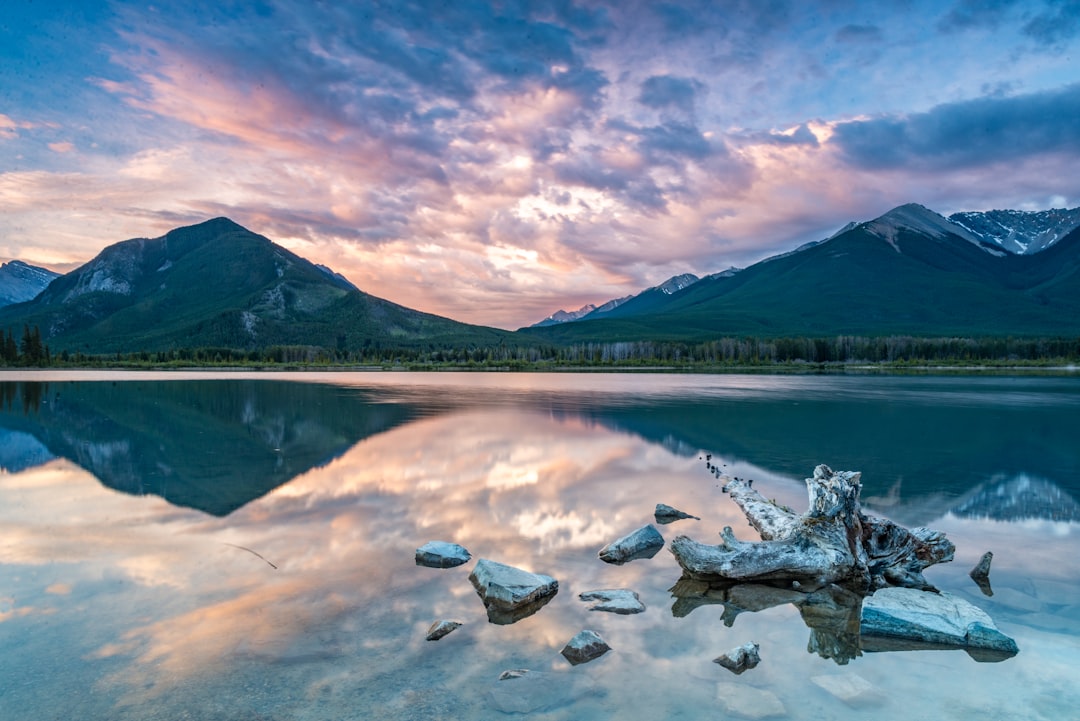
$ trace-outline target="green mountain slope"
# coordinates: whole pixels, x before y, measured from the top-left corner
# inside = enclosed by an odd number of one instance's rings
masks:
[[[374,344],[386,347],[414,347],[427,344],[496,345],[509,334],[414,311],[362,292],[297,255],[223,217],[196,225],[177,229],[160,238],[127,240],[108,247],[87,264],[59,279],[32,301],[0,309],[0,328],[19,328],[24,324],[40,327],[44,341],[53,349],[94,353],[168,350],[183,347],[263,348],[274,345],[313,345],[352,351]]]
[[[751,335],[760,337],[906,334],[924,336],[978,335],[1001,336],[1058,336],[1080,334],[1080,231],[1075,231],[1047,250],[1030,256],[1014,256],[951,232],[943,218],[919,206],[905,206],[801,251],[766,260],[728,277],[708,277],[641,313],[611,320],[587,320],[530,330],[528,334],[556,342],[649,340],[705,340],[722,336]]]

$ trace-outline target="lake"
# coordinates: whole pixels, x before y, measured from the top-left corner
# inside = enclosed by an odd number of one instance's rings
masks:
[[[1073,719],[1080,702],[1080,379],[1074,377],[814,375],[7,372],[0,379],[0,719],[498,719],[517,703],[530,719],[684,719],[753,717],[770,709],[786,719]],[[657,526],[667,542],[680,533],[711,544],[728,524],[743,541],[758,538],[703,461],[706,454],[729,475],[754,479],[755,489],[800,512],[806,507],[805,479],[818,463],[861,472],[866,512],[944,531],[956,545],[956,561],[927,569],[929,582],[982,608],[1021,649],[1012,659],[981,663],[961,650],[870,651],[840,663],[808,651],[809,627],[790,603],[731,617],[720,604],[689,605],[670,593],[681,572],[670,552],[615,567],[596,558],[600,547],[650,522],[661,501],[702,518]],[[492,624],[467,576],[481,557],[557,578],[559,593],[538,612],[513,624]],[[636,590],[647,610],[634,616],[591,611],[577,594],[610,587]],[[414,551],[431,539],[460,543],[473,554],[469,564],[443,570],[417,566]],[[599,632],[613,651],[574,667],[559,652],[583,628]],[[736,676],[711,660],[748,641],[760,644],[761,665]],[[992,596],[983,595],[967,574],[985,550],[993,551]],[[500,673],[514,668],[542,674],[508,698]],[[440,641],[424,640],[430,625],[443,618],[463,625]]]

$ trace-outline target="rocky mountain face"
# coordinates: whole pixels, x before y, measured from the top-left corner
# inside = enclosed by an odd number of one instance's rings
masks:
[[[1080,226],[1080,208],[1067,209],[1053,209],[1041,211],[995,210],[980,212],[967,212],[952,214],[948,219],[982,241],[993,244],[1011,253],[1020,254],[1034,254],[1046,249]]]
[[[322,268],[227,219],[221,218],[174,230],[159,238],[137,238],[110,245],[89,263],[56,280],[31,302],[0,309],[0,329],[29,325],[40,327],[43,339],[56,353],[63,350],[97,353],[152,351],[202,347],[248,349],[282,345],[306,345],[350,351],[375,343],[393,343],[396,348],[423,343],[440,345],[476,342],[495,345],[509,334],[414,311],[362,292],[330,269]]]
[[[14,260],[0,265],[0,307],[23,302],[33,299],[60,274],[47,269],[31,265],[18,260]]]

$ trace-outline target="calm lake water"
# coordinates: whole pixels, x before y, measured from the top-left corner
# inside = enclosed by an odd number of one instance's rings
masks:
[[[738,704],[759,690],[773,694],[787,719],[1072,719],[1080,704],[1080,378],[578,374],[260,374],[0,373],[0,719],[508,719],[491,695],[505,669],[543,671],[550,683],[525,686],[518,699],[532,719],[738,719]],[[615,567],[596,558],[601,546],[650,522],[659,501],[701,517],[658,527],[667,541],[681,533],[709,543],[726,524],[747,541],[757,538],[701,460],[706,452],[731,475],[750,477],[766,496],[803,511],[806,478],[818,463],[862,472],[866,511],[945,531],[957,546],[956,561],[927,570],[930,582],[981,607],[1021,648],[1017,657],[981,664],[962,651],[866,652],[842,665],[807,651],[810,631],[793,605],[744,614],[725,626],[721,604],[679,611],[669,590],[681,574],[670,552]],[[479,557],[557,577],[560,591],[546,607],[513,625],[492,625],[467,576]],[[648,608],[630,617],[588,610],[577,594],[604,588],[633,588]],[[414,549],[431,539],[461,543],[474,561],[445,571],[415,565]],[[596,661],[572,667],[558,651],[583,628],[597,631],[614,649]],[[751,640],[760,644],[761,665],[736,677],[711,659]],[[966,574],[985,551],[993,550],[992,597],[984,596]],[[463,626],[438,642],[424,641],[429,626],[439,618],[460,621]],[[871,689],[850,704],[829,691],[845,684]]]

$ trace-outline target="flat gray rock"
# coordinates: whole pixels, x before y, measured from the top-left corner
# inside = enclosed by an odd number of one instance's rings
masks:
[[[601,611],[624,615],[636,614],[645,611],[646,607],[641,601],[637,593],[628,589],[603,589],[584,592],[578,595],[580,600],[588,602],[593,602],[589,609],[591,611]]]
[[[505,670],[488,691],[489,702],[496,709],[505,713],[527,713],[555,708],[573,703],[590,691],[591,686],[588,682],[573,678],[564,673],[532,671],[527,669]]]
[[[441,620],[434,623],[429,629],[426,639],[428,641],[438,641],[461,626],[461,622],[446,620]]]
[[[1018,651],[1015,641],[999,631],[987,614],[967,601],[946,592],[932,593],[915,589],[891,587],[878,590],[863,601],[861,621],[862,647],[867,651],[934,649],[964,649],[977,661],[997,661],[1015,655]]]
[[[558,592],[558,581],[550,576],[528,572],[511,566],[486,559],[480,558],[469,577],[488,610],[489,621],[500,624],[512,623],[534,613],[551,599]]]
[[[654,515],[655,521],[660,524],[668,524],[680,520],[689,519],[700,520],[700,518],[684,512],[673,507],[662,503],[658,503],[655,508]]]
[[[737,675],[760,664],[759,645],[751,642],[735,648],[715,659],[714,663],[718,664]]]
[[[595,632],[590,630],[583,630],[573,637],[562,650],[561,654],[573,665],[585,663],[601,656],[612,648]]]
[[[664,539],[656,528],[651,525],[647,525],[609,544],[599,551],[599,556],[603,561],[614,564],[621,564],[634,560],[653,557],[664,546]]]
[[[846,674],[844,675],[827,675],[815,676],[811,678],[812,682],[836,698],[853,707],[859,708],[880,705],[885,701],[886,697],[882,691],[857,674]]]
[[[769,691],[748,686],[742,683],[721,682],[717,686],[717,698],[727,713],[749,719],[761,719],[784,716],[787,712],[783,703],[775,694]]]
[[[470,560],[471,554],[463,547],[458,544],[441,541],[431,541],[416,549],[415,559],[416,565],[435,568],[449,568],[459,566]]]

